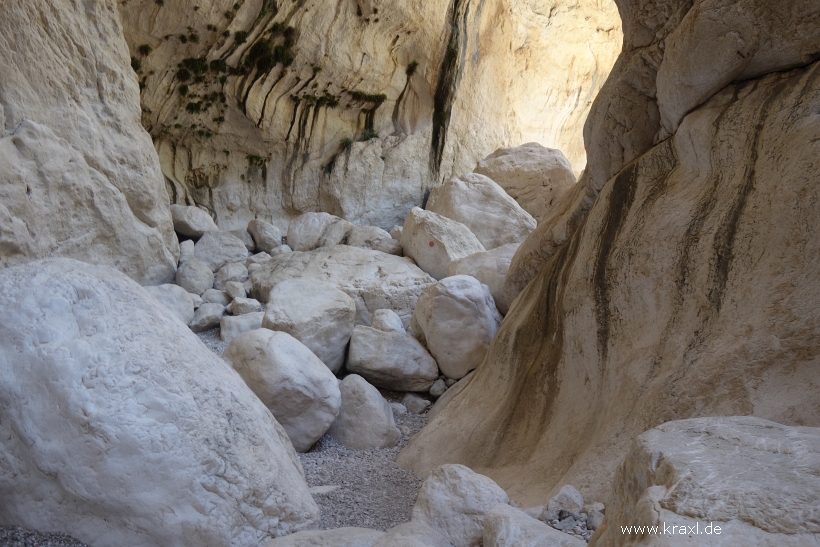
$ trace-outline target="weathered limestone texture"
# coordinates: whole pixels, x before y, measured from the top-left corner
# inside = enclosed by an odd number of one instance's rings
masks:
[[[652,99],[640,104],[635,86],[654,86],[654,71],[628,72],[626,64],[639,61],[638,50],[674,29],[687,14],[688,2],[654,3],[651,11],[623,2],[627,45],[586,126],[590,155],[586,190],[601,182],[602,191],[586,217],[540,268],[511,307],[486,357],[469,383],[407,447],[399,461],[423,473],[444,462],[460,462],[494,478],[521,503],[540,503],[563,484],[574,484],[587,499],[600,499],[633,437],[667,420],[712,415],[751,415],[790,425],[820,426],[820,343],[820,294],[816,272],[820,269],[820,219],[818,178],[820,150],[820,63],[728,85],[685,117],[673,137],[652,145],[661,123]],[[619,115],[635,120],[634,136],[603,127]],[[509,274],[528,243],[555,245],[542,230],[543,222],[517,253]],[[820,12],[818,3],[786,2],[809,18]],[[606,140],[620,151],[610,156],[595,147]]]
[[[256,546],[273,537],[309,528],[318,524],[318,509],[307,488],[299,460],[285,432],[237,374],[135,282],[115,270],[62,258],[40,260],[0,271],[0,522],[37,530],[60,530],[96,547]]]
[[[590,547],[641,546],[673,547],[684,541],[699,541],[718,546],[794,547],[820,544],[820,508],[816,502],[820,491],[820,428],[790,427],[753,417],[711,417],[668,422],[642,434],[636,439],[616,472],[604,522],[590,541]],[[623,534],[621,526],[659,526],[667,534]]]
[[[564,151],[578,173],[586,163],[581,134],[584,120],[622,45],[617,8],[611,0],[382,0],[378,4],[331,0],[246,0],[199,0],[195,11],[189,2],[131,0],[118,6],[132,54],[140,63],[138,74],[142,87],[143,122],[154,138],[173,203],[208,208],[222,230],[244,228],[253,217],[270,222],[285,231],[288,220],[306,211],[325,211],[351,221],[388,229],[401,222],[409,208],[422,205],[426,191],[454,175],[470,172],[480,160],[497,149],[534,141]]]
[[[0,3],[0,131],[0,268],[39,258],[61,256],[114,267],[143,284],[159,284],[172,281],[179,252],[159,163],[149,135],[140,124],[139,93],[113,0],[36,0]]]

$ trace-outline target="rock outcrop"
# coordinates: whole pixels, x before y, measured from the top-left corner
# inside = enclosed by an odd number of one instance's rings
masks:
[[[308,490],[300,463],[283,429],[237,375],[134,281],[113,269],[65,259],[48,259],[0,270],[0,518],[0,522],[41,530],[61,530],[93,546],[256,546],[267,539],[317,525],[319,511]]]
[[[172,281],[179,253],[158,158],[148,134],[140,124],[139,93],[113,0],[88,0],[80,10],[69,0],[36,0],[28,2],[4,2],[0,7],[0,48],[5,52],[0,59],[0,221],[0,268],[40,258],[61,256],[114,267],[143,284],[157,284]]]
[[[421,205],[427,190],[452,176],[471,171],[478,161],[498,148],[533,141],[566,151],[578,171],[584,167],[581,125],[620,48],[621,35],[616,6],[609,0],[552,1],[548,7],[522,0],[501,0],[493,4],[446,0],[409,4],[401,0],[385,0],[377,5],[337,2],[200,0],[194,10],[190,3],[131,0],[118,6],[142,88],[143,122],[154,138],[173,203],[206,207],[223,230],[243,229],[252,218],[262,218],[285,230],[288,220],[305,211],[327,211],[342,218],[387,229],[399,223],[410,207]]]
[[[423,473],[443,462],[462,462],[496,479],[518,502],[539,502],[563,484],[572,483],[588,498],[599,499],[634,436],[667,420],[708,415],[752,415],[790,425],[820,425],[817,374],[820,321],[817,272],[820,267],[820,224],[817,156],[820,152],[820,64],[812,62],[818,49],[813,32],[772,31],[785,51],[803,51],[805,66],[796,67],[792,57],[781,63],[758,64],[766,74],[726,85],[684,116],[671,138],[664,138],[656,93],[657,65],[683,63],[678,72],[701,66],[704,80],[712,77],[709,61],[736,52],[718,40],[708,54],[665,56],[660,42],[681,33],[706,32],[712,23],[701,15],[711,2],[622,2],[626,48],[596,101],[585,129],[590,162],[578,190],[565,194],[565,215],[543,221],[514,257],[508,280],[515,277],[517,259],[535,248],[544,251],[474,377],[402,453],[399,461]],[[781,12],[817,23],[820,7],[816,2],[792,0],[772,8],[765,2],[743,2],[743,11],[726,10],[720,24],[743,35],[748,17],[755,16],[755,28],[770,29]],[[764,62],[752,53],[750,63]],[[541,486],[529,479],[542,476]]]
[[[669,422],[640,435],[633,444],[616,473],[604,523],[590,543],[590,547],[604,547],[649,545],[664,546],[678,545],[681,538],[709,541],[713,545],[803,546],[820,543],[820,510],[815,502],[820,491],[820,428],[788,427],[766,420],[749,417],[703,418]],[[658,533],[623,533],[622,527],[658,527]]]

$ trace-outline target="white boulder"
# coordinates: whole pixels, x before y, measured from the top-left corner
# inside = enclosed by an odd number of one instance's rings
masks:
[[[556,496],[551,499],[547,506],[547,510],[553,512],[558,512],[562,510],[578,515],[584,506],[584,501],[582,495],[571,485],[564,485]]]
[[[295,252],[282,255],[264,264],[262,268],[252,274],[253,287],[252,294],[256,299],[267,303],[272,288],[284,280],[295,278],[311,279],[331,285],[343,291],[353,298],[356,306],[356,324],[370,325],[371,315],[377,309],[391,309],[397,313],[407,326],[421,290],[435,281],[421,270],[410,259],[343,245],[330,248],[324,248],[305,253]]]
[[[189,326],[193,332],[204,332],[210,330],[219,326],[221,318],[225,315],[225,306],[220,304],[207,302],[202,304],[195,312],[194,317]]]
[[[261,311],[261,305],[257,300],[249,298],[237,297],[225,308],[230,313],[235,316],[254,313]]]
[[[560,150],[547,148],[537,143],[528,143],[515,148],[497,150],[478,164],[474,172],[487,176],[498,184],[530,214],[539,222],[546,218],[551,207],[577,182],[571,164]]]
[[[213,288],[220,290],[225,290],[228,282],[233,281],[243,282],[248,279],[249,273],[247,268],[242,262],[233,262],[223,265],[216,273]]]
[[[220,320],[220,339],[224,342],[229,343],[238,335],[243,333],[262,328],[262,323],[265,312],[256,312],[235,316],[225,315]]]
[[[331,435],[347,448],[353,450],[364,450],[374,448],[388,448],[396,445],[401,437],[401,433],[396,426],[390,405],[381,395],[378,390],[359,375],[349,374],[339,384],[342,399],[340,411],[329,431]]]
[[[290,246],[285,244],[286,245],[280,245],[279,247],[273,248],[270,252],[271,257],[277,256],[286,253],[294,252],[293,251]]]
[[[372,547],[453,547],[452,543],[440,532],[426,524],[412,521],[403,523],[388,530]]]
[[[486,176],[474,173],[470,173],[450,180],[441,186],[434,188],[430,194],[426,209],[463,224],[469,228],[487,250],[493,249],[502,245],[522,242],[537,226],[536,220],[528,213],[496,183]]]
[[[448,276],[467,275],[474,277],[483,284],[488,285],[496,306],[502,315],[506,315],[510,304],[507,300],[504,288],[511,262],[520,244],[515,242],[488,251],[474,254],[451,263],[448,269]]]
[[[145,287],[146,291],[183,322],[186,326],[194,319],[194,304],[190,294],[183,288],[174,284],[166,284],[157,286],[149,286]]]
[[[411,331],[429,350],[444,375],[459,380],[481,363],[501,322],[501,317],[496,307],[488,287],[470,276],[461,275],[446,278],[422,291],[411,319]]]
[[[395,225],[397,226],[392,226],[394,227],[390,229],[389,233],[393,239],[397,240],[401,240],[401,238],[403,230],[403,226]]]
[[[355,326],[350,342],[350,348],[346,367],[348,371],[360,375],[375,386],[396,391],[414,391],[421,392],[428,391],[438,377],[438,367],[435,361],[421,344],[412,337],[394,332],[387,332],[364,326]]]
[[[282,235],[280,230],[275,226],[267,222],[260,219],[254,219],[249,222],[247,226],[247,230],[252,237],[257,250],[268,253],[282,245]]]
[[[499,504],[492,507],[484,518],[483,547],[585,547],[587,542],[582,539],[562,532],[528,515],[524,512],[507,504]]]
[[[402,399],[402,403],[408,412],[415,414],[421,414],[431,407],[430,401],[413,393],[406,393]]]
[[[224,352],[222,356],[240,375],[251,389],[270,410],[276,419],[284,428],[297,451],[305,453],[326,432],[337,416],[342,401],[337,379],[310,350],[289,334],[262,328],[237,335]]]
[[[371,320],[371,326],[376,329],[386,332],[395,332],[401,334],[405,334],[406,332],[400,317],[393,311],[389,309],[383,309],[373,312]]]
[[[254,547],[271,537],[317,526],[318,508],[310,495],[297,457],[282,427],[239,377],[131,279],[113,269],[65,259],[48,259],[0,270],[0,434],[2,453],[0,460],[0,522],[40,530],[60,530],[96,546]]]
[[[242,241],[249,252],[253,252],[256,247],[254,240],[250,233],[245,229],[229,230],[228,233],[233,235]]]
[[[306,346],[335,374],[344,364],[345,351],[354,327],[356,308],[354,301],[344,292],[326,284],[307,279],[294,279],[281,282],[271,291],[262,326],[272,330],[287,332]]]
[[[237,281],[229,281],[225,283],[225,288],[224,292],[232,299],[241,298],[245,298],[247,295],[245,287],[243,282]]]
[[[375,250],[395,255],[401,255],[402,249],[400,242],[395,239],[386,231],[380,228],[373,226],[352,226],[350,231],[344,244],[362,248]]]
[[[176,272],[175,277],[175,283],[190,293],[201,295],[213,286],[214,280],[214,274],[208,266],[203,262],[195,257],[191,257],[182,262]]]
[[[227,232],[215,231],[208,231],[200,238],[195,245],[195,256],[199,259],[211,270],[215,272],[222,268],[225,264],[233,262],[244,262],[248,255],[248,251],[241,239]]]
[[[435,469],[423,483],[412,514],[412,521],[426,524],[443,534],[456,547],[475,547],[481,545],[483,534],[483,526],[485,515],[496,504],[508,504],[510,500],[504,490],[488,477],[476,473],[463,465],[453,464],[445,464]]]
[[[328,226],[340,220],[339,218],[324,212],[306,212],[291,221],[288,227],[287,238],[287,244],[294,251],[309,251],[318,247],[320,239]]]
[[[465,225],[430,211],[426,211],[416,207],[409,212],[406,218],[401,238],[401,244],[405,255],[413,259],[421,269],[437,279],[441,279],[447,276],[447,271],[450,263],[475,253],[485,251],[484,247],[476,237]]]
[[[180,264],[189,259],[194,258],[195,241],[189,239],[184,241],[180,242],[180,253],[179,264]]]
[[[218,230],[217,226],[210,215],[204,210],[195,206],[188,206],[172,204],[170,207],[171,215],[175,231],[185,236],[197,238],[202,236],[205,232]]]
[[[208,289],[201,295],[204,303],[212,303],[219,304],[223,306],[227,306],[230,302],[232,298],[227,292],[214,289]]]

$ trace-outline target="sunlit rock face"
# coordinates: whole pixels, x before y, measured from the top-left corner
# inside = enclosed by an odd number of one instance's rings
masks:
[[[820,262],[818,188],[820,141],[820,67],[819,58],[820,4],[795,0],[772,6],[765,2],[743,2],[744,10],[725,10],[705,1],[618,2],[625,20],[625,48],[595,104],[585,129],[590,164],[580,183],[521,246],[511,264],[508,282],[517,284],[514,301],[484,361],[467,384],[400,456],[400,463],[423,473],[444,462],[460,462],[492,477],[524,503],[540,503],[564,484],[578,486],[586,499],[604,499],[615,468],[638,433],[670,420],[719,415],[752,415],[788,425],[820,426],[820,387],[816,373],[820,359],[820,303],[817,273]],[[712,69],[712,59],[726,59],[725,45],[713,31],[715,13],[727,29],[762,45],[748,50],[750,64],[764,69],[738,73],[730,83]],[[688,54],[678,45],[695,34],[714,44],[709,53],[695,47]],[[766,40],[782,43],[781,56],[770,55]],[[677,92],[663,93],[661,82],[679,81]],[[763,34],[744,34],[750,17],[757,18],[753,27]]]
[[[0,268],[24,263],[39,258],[61,256],[114,267],[142,284],[158,284],[172,280],[179,251],[170,216],[168,198],[151,138],[140,125],[139,94],[113,0],[89,0],[81,3],[69,0],[35,0],[0,3],[0,102]]]
[[[118,5],[142,90],[143,123],[153,136],[172,202],[203,206],[211,212],[221,229],[237,229],[256,216],[284,228],[291,216],[307,211],[326,211],[355,222],[388,228],[400,223],[411,206],[422,204],[428,189],[453,175],[472,171],[479,160],[496,149],[532,141],[563,150],[579,173],[585,163],[581,129],[588,111],[621,46],[620,22],[615,5],[610,0],[435,0],[333,1],[213,0],[159,3],[154,0],[129,0]]]

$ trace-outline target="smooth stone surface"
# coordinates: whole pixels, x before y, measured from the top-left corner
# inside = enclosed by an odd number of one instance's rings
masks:
[[[257,251],[269,253],[282,245],[282,233],[278,228],[270,223],[260,219],[254,219],[249,222],[247,226],[247,230],[253,238]]]
[[[246,248],[250,252],[255,251],[256,247],[254,240],[250,233],[245,229],[229,230],[228,233],[242,240]]]
[[[243,282],[237,281],[228,281],[225,285],[225,292],[231,299],[242,298],[246,298],[246,291]]]
[[[231,301],[231,296],[227,292],[214,289],[209,289],[202,294],[202,298],[204,303],[212,303],[219,304],[223,306],[227,306]]]
[[[319,511],[310,494],[297,457],[282,427],[239,377],[139,285],[114,269],[63,259],[49,259],[0,270],[0,434],[3,455],[0,460],[0,522],[35,529],[60,530],[97,547],[151,547],[177,545],[183,547],[254,547],[272,537],[314,527],[319,524]],[[157,507],[173,507],[173,511],[158,511]]]
[[[220,304],[207,302],[203,304],[197,309],[191,322],[190,327],[193,332],[203,332],[219,326],[221,318],[224,316],[226,310],[225,306]]]
[[[393,239],[397,240],[401,240],[401,238],[403,230],[403,226],[397,225],[395,226],[394,226],[390,229],[389,233]]]
[[[302,252],[316,249],[319,245],[319,241],[328,226],[340,220],[339,217],[323,212],[307,212],[293,219],[288,226],[287,239],[287,244],[294,251]]]
[[[401,334],[407,334],[400,317],[393,310],[387,309],[382,309],[373,312],[371,320],[371,326],[376,329],[386,332],[395,332]]]
[[[189,259],[194,258],[195,242],[190,239],[180,242],[180,255],[179,262],[180,264],[185,261]]]
[[[486,176],[475,173],[454,177],[442,185],[432,189],[425,209],[465,225],[477,238],[487,251],[503,245],[522,242],[536,228],[537,221],[527,212],[495,182]]]
[[[470,276],[460,275],[446,278],[422,291],[412,317],[411,326],[413,334],[427,347],[446,377],[456,379],[462,378],[481,363],[501,322],[501,317],[496,308],[488,287]]]
[[[587,543],[583,539],[561,532],[533,518],[522,511],[505,504],[499,504],[492,507],[484,518],[483,547],[585,547]]]
[[[235,316],[259,312],[261,311],[261,305],[257,300],[249,298],[240,297],[234,299],[226,308],[228,312]]]
[[[226,232],[216,231],[208,231],[195,243],[195,256],[203,262],[211,271],[217,271],[227,263],[238,262],[244,262],[248,256],[248,252],[242,240],[231,234]]]
[[[271,412],[287,433],[297,452],[306,452],[325,433],[336,418],[341,404],[341,396],[337,379],[309,349],[288,334],[263,328],[236,335],[221,357],[232,366]]]
[[[248,277],[249,273],[247,268],[243,263],[237,262],[224,264],[216,273],[213,288],[220,290],[225,290],[227,286],[227,282],[234,281],[244,282]]]
[[[262,269],[252,275],[254,298],[267,303],[271,291],[277,284],[288,279],[297,278],[309,279],[329,284],[345,292],[354,299],[356,306],[356,324],[370,325],[372,312],[379,309],[391,309],[401,317],[404,325],[409,324],[410,317],[421,290],[435,281],[417,267],[410,259],[343,245],[325,248],[306,253],[295,252],[280,256],[264,264]]]
[[[208,266],[200,260],[194,257],[190,257],[180,264],[175,275],[175,283],[190,293],[201,295],[207,290],[212,288],[214,281],[214,274]]]
[[[394,446],[401,439],[401,434],[395,424],[391,407],[374,386],[357,374],[349,374],[339,384],[342,401],[338,416],[330,428],[329,433],[345,447],[352,450],[364,450],[374,448],[388,448]]]
[[[428,525],[420,522],[410,521],[391,528],[372,546],[375,547],[453,547],[452,543],[440,532]]]
[[[201,237],[205,232],[218,230],[217,226],[207,211],[195,206],[188,206],[171,204],[170,209],[174,230],[183,235],[196,238]]]
[[[394,332],[387,332],[366,326],[355,326],[351,337],[349,353],[346,367],[348,371],[360,375],[375,386],[396,391],[428,391],[433,383],[438,377],[438,368],[434,359],[417,340],[407,335]]]
[[[500,148],[481,161],[475,169],[475,173],[487,176],[503,188],[526,211],[539,223],[548,216],[552,207],[577,182],[572,166],[561,150],[547,148],[538,143],[532,142],[513,148]]]
[[[437,530],[443,535],[456,547],[473,547],[482,543],[484,515],[496,504],[506,504],[510,501],[506,493],[492,479],[476,473],[464,466],[456,464],[445,464],[434,470],[424,482],[413,510],[413,521],[425,524]]]
[[[430,395],[437,399],[443,395],[446,391],[447,387],[443,379],[437,379],[430,388],[429,391]]]
[[[145,287],[146,291],[152,296],[161,304],[170,311],[187,326],[194,318],[194,304],[190,294],[183,288],[174,284],[165,284],[157,286],[149,286]]]
[[[402,404],[406,407],[407,411],[416,414],[423,414],[431,405],[430,401],[412,393],[406,393],[402,399]]]
[[[436,279],[441,279],[447,276],[447,270],[452,262],[478,252],[484,252],[485,248],[472,232],[463,224],[429,211],[425,211],[416,207],[409,212],[405,220],[401,241],[405,256],[412,258],[420,268]]]
[[[373,226],[353,226],[349,233],[345,244],[352,246],[379,251],[389,254],[401,256],[402,252],[402,248],[400,242],[395,239],[386,231],[380,228]]]
[[[354,301],[344,292],[330,285],[307,279],[291,279],[279,283],[270,293],[262,326],[272,330],[287,332],[306,346],[323,361],[332,372],[337,372],[344,364],[346,349],[353,331],[356,309]]]
[[[265,312],[257,312],[234,316],[225,315],[220,320],[220,339],[224,342],[230,343],[236,336],[243,333],[262,328],[262,323]]]
[[[451,263],[448,269],[448,276],[463,275],[469,275],[488,286],[493,297],[496,307],[502,315],[506,315],[510,303],[507,299],[505,291],[505,283],[511,262],[519,246],[518,242],[498,247],[489,251],[474,254]]]
[[[547,506],[547,510],[556,512],[565,511],[578,515],[584,506],[584,501],[582,495],[571,485],[564,485],[556,496],[551,499]]]

